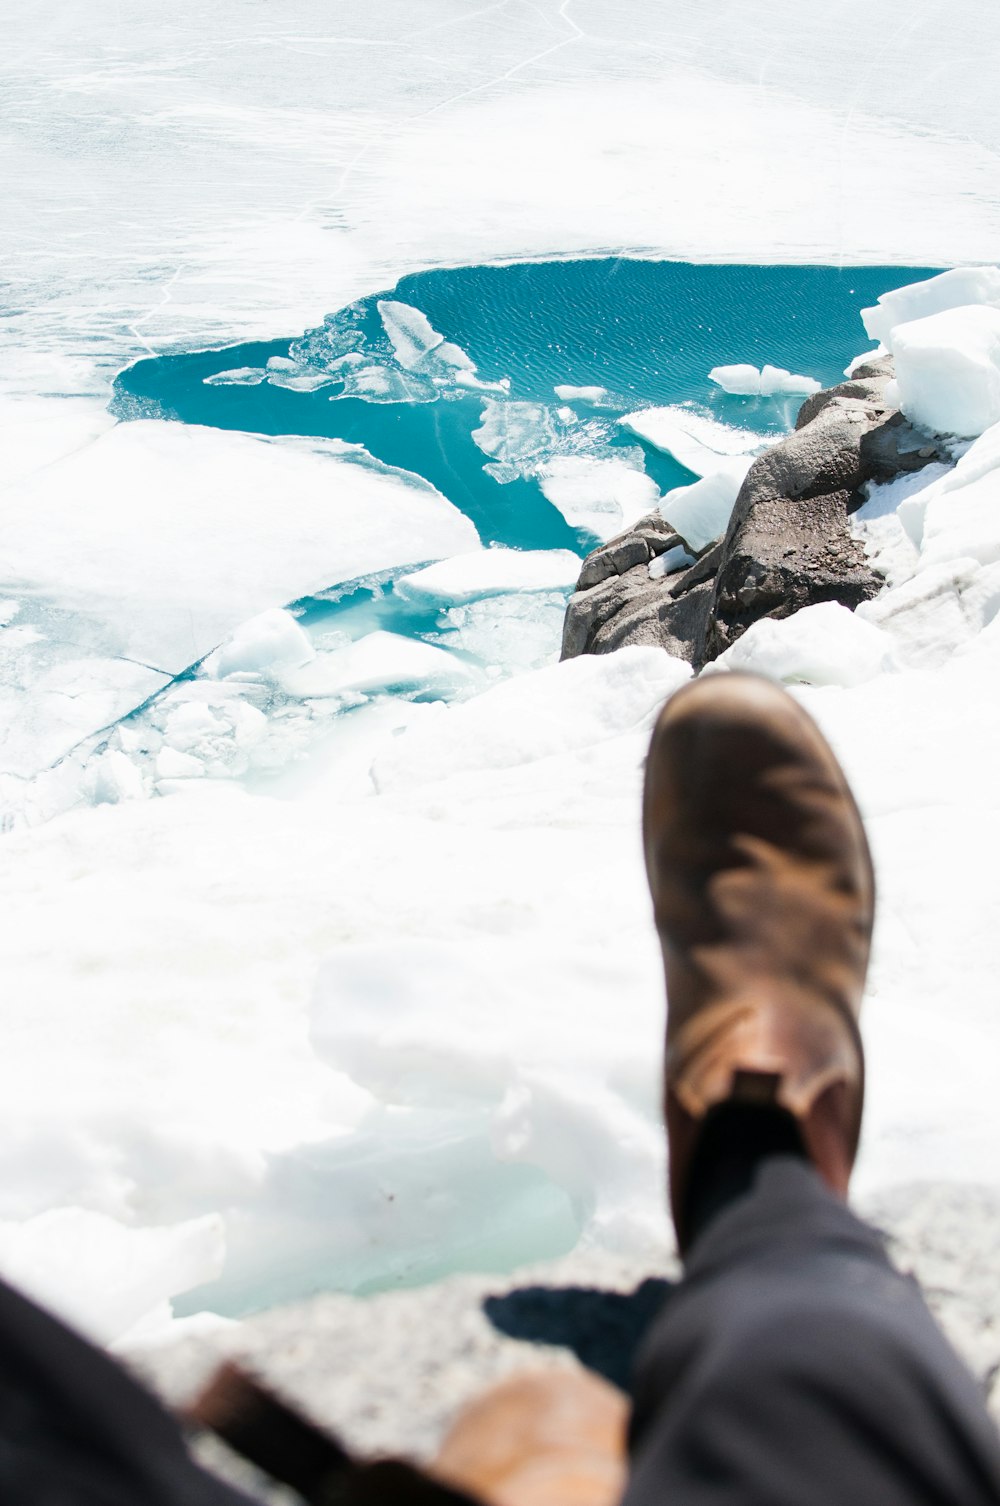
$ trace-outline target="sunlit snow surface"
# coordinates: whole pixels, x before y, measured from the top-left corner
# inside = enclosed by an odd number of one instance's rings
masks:
[[[470,597],[397,603],[386,581],[475,551],[483,523],[390,457],[344,451],[351,436],[284,429],[265,437],[147,419],[114,426],[106,411],[112,377],[136,359],[291,338],[362,297],[400,303],[399,279],[428,267],[531,257],[620,254],[727,262],[941,265],[995,256],[1000,112],[991,71],[1000,19],[978,2],[805,10],[794,1],[607,5],[595,0],[351,4],[73,4],[4,15],[6,348],[0,370],[5,800],[23,812],[27,776],[58,760],[1,852],[5,1044],[0,1057],[0,1264],[110,1342],[163,1319],[168,1298],[230,1312],[317,1287],[419,1279],[457,1265],[503,1266],[586,1239],[651,1250],[665,1238],[656,1075],[663,1008],[635,825],[641,761],[651,715],[685,670],[651,649],[555,667],[550,660],[565,584]],[[864,614],[891,646],[805,621],[755,648],[764,667],[825,682],[801,692],[842,753],[871,825],[883,898],[867,1014],[872,1086],[860,1185],[930,1176],[996,1179],[995,711],[997,531],[989,433],[963,474],[873,497],[861,522],[894,587]],[[428,331],[390,308],[384,328],[402,374],[393,393],[354,371],[363,399],[428,395],[422,361],[478,410],[479,466],[521,467],[524,426],[498,427],[501,377],[427,308]],[[557,369],[547,392],[510,399],[609,423],[603,373]],[[775,307],[773,347],[712,351],[701,367],[747,363],[826,377],[777,342],[790,310]],[[593,493],[570,521],[552,498],[550,552],[594,521]],[[102,731],[142,701],[131,742],[99,752]],[[556,491],[574,450],[549,455],[556,473],[495,483]],[[327,401],[303,372],[285,371],[290,398]],[[241,363],[246,394],[260,393],[264,359]],[[82,773],[95,803],[45,820],[78,797]],[[79,737],[97,739],[60,784]]]

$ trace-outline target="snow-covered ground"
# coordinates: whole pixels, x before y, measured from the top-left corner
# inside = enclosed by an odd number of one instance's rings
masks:
[[[364,705],[289,788],[263,793],[191,769],[261,732],[229,676],[272,674],[305,704],[419,673],[385,633],[362,662],[329,662],[272,614],[300,595],[373,571],[422,565],[477,553],[475,529],[437,492],[337,445],[109,420],[109,379],[135,356],[295,332],[407,271],[438,263],[602,251],[721,260],[958,263],[996,255],[1000,108],[988,66],[1000,18],[973,1],[808,10],[792,0],[475,3],[465,0],[203,5],[61,0],[45,16],[7,4],[4,17],[5,351],[0,368],[0,531],[5,797],[41,768],[54,773],[1,847],[3,1038],[0,1066],[0,1265],[110,1341],[163,1321],[170,1296],[224,1312],[313,1289],[416,1279],[459,1265],[509,1265],[589,1239],[636,1253],[665,1240],[656,1073],[663,1007],[636,830],[641,761],[651,716],[688,670],[654,649],[542,667],[452,703]],[[870,1187],[927,1176],[995,1181],[998,931],[993,922],[998,718],[994,705],[1000,477],[989,432],[955,470],[872,497],[863,525],[894,586],[861,623],[791,622],[755,650],[760,665],[821,683],[800,691],[841,752],[870,823],[883,895],[867,1017],[873,1084],[859,1180]],[[88,803],[62,814],[64,755],[226,640],[221,656],[160,715],[156,797],[125,742],[93,761]],[[484,639],[497,629],[475,610],[501,567],[471,560],[436,578]],[[956,345],[925,330],[900,381],[915,416],[929,411],[928,351]],[[982,320],[959,366],[994,362]],[[561,472],[550,483],[586,514],[596,504]]]

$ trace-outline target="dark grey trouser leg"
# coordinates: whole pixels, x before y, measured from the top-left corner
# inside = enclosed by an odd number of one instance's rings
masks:
[[[251,1506],[249,1499],[200,1469],[189,1456],[180,1429],[168,1413],[111,1358],[0,1281],[0,1501],[5,1506]]]
[[[624,1506],[981,1506],[1000,1504],[1000,1441],[973,1380],[932,1320],[915,1283],[892,1268],[875,1233],[856,1218],[799,1158],[776,1156],[762,1162],[751,1190],[717,1215],[695,1240],[683,1279],[650,1332],[637,1363],[630,1442],[632,1465]]]

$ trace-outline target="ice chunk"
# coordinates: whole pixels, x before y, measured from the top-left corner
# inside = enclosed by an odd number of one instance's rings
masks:
[[[212,374],[202,379],[204,385],[235,385],[252,386],[261,384],[268,378],[268,372],[265,368],[242,367],[235,368]]]
[[[862,310],[861,316],[869,338],[880,342],[890,351],[895,353],[895,327],[965,305],[985,305],[1000,308],[1000,269],[991,266],[953,268],[932,278],[895,289],[880,295],[876,306]]]
[[[570,526],[587,530],[606,541],[655,508],[660,493],[653,479],[626,461],[580,455],[555,456],[538,470],[539,483],[544,495],[562,514]]]
[[[1000,562],[984,567],[975,559],[960,558],[920,570],[916,575],[858,607],[856,615],[883,628],[893,639],[895,658],[906,667],[935,667],[946,662],[960,645],[970,641],[996,618],[1000,603]]]
[[[1000,308],[966,305],[892,327],[898,401],[905,416],[913,422],[936,433],[975,437],[1000,420]]]
[[[349,692],[367,693],[401,688],[443,689],[469,682],[469,668],[447,651],[393,633],[379,630],[365,636],[344,649],[318,653],[310,663],[282,674],[282,685],[290,695],[317,697]]]
[[[352,397],[375,403],[397,403],[434,402],[438,394],[428,379],[384,365],[363,361],[347,363],[337,373],[343,384],[342,391],[331,395],[331,401]]]
[[[821,383],[813,378],[792,373],[786,369],[765,364],[761,370],[750,364],[739,363],[714,367],[708,373],[709,379],[731,395],[768,396],[783,394],[810,394],[820,390]]]
[[[709,667],[709,671],[742,670],[762,674],[786,683],[846,686],[860,685],[893,666],[892,641],[884,631],[835,602],[825,602],[806,607],[781,620],[766,618],[757,621]]]
[[[601,741],[649,719],[663,698],[691,675],[690,666],[659,649],[631,646],[604,656],[580,656],[513,679],[412,726],[376,762],[372,774],[379,789],[444,779],[456,771],[507,767]]]
[[[698,476],[706,476],[718,469],[720,458],[749,454],[777,441],[777,436],[769,436],[730,426],[683,407],[670,405],[645,409],[625,416],[618,421],[623,427],[673,457],[683,466]]]
[[[527,592],[550,591],[572,586],[580,573],[579,557],[567,550],[522,551],[497,547],[453,557],[401,577],[394,582],[394,594],[409,600],[458,604],[507,592]]]
[[[75,636],[104,654],[117,654],[158,671],[177,673],[206,654],[255,614],[349,579],[474,548],[479,540],[470,521],[425,482],[354,461],[337,441],[270,440],[173,423],[145,421],[119,425],[88,446],[8,491],[0,534],[0,560],[9,591],[54,603],[75,619]]]
[[[161,749],[156,756],[155,763],[156,775],[159,780],[171,780],[180,778],[203,777],[206,772],[205,766],[201,760],[174,747],[168,745]]]
[[[844,369],[843,376],[850,380],[859,368],[874,360],[887,354],[885,346],[880,343],[874,350],[863,351],[852,358]]]
[[[205,672],[220,678],[238,672],[259,671],[269,675],[304,664],[314,656],[314,650],[308,637],[291,613],[281,608],[273,608],[242,624],[227,642],[209,656],[204,665]]]
[[[673,546],[651,560],[648,565],[648,574],[650,579],[658,579],[687,567],[695,562],[694,557],[688,553],[687,549],[682,544]]]
[[[568,592],[565,588],[557,591],[535,590],[488,597],[452,607],[443,615],[441,630],[434,640],[449,649],[457,649],[480,660],[492,675],[508,674],[537,668],[558,660]],[[579,560],[572,556],[578,571]]]
[[[697,553],[725,533],[740,489],[753,463],[752,456],[721,462],[716,458],[716,468],[691,485],[674,489],[661,498],[659,508],[662,515],[675,529],[691,550]]]
[[[426,316],[419,310],[402,302],[391,300],[379,300],[376,305],[384,328],[391,341],[398,363],[409,371],[421,365],[426,356],[442,345],[444,337],[432,327]]]
[[[144,790],[142,776],[135,764],[121,750],[109,749],[90,762],[84,786],[94,804],[117,804],[123,800],[143,798]]]
[[[936,487],[922,507],[923,514],[918,569],[923,570],[949,562],[970,558],[984,565],[1000,560],[1000,469],[974,476],[964,486]],[[915,510],[921,510],[921,499],[914,498]],[[916,520],[908,515],[908,524]]]
[[[472,432],[472,439],[479,449],[500,464],[515,467],[515,474],[520,474],[524,466],[540,460],[551,450],[556,440],[550,410],[542,404],[488,399],[484,404],[479,427]]]
[[[772,617],[760,617],[707,670],[743,670],[793,684],[814,685],[860,685],[894,666],[892,638],[871,622],[866,622],[836,601],[823,601],[777,620]]]
[[[554,393],[562,402],[567,403],[575,401],[592,405],[602,405],[608,397],[607,389],[601,386],[593,385],[576,386],[561,384],[554,387]]]
[[[216,1277],[222,1270],[225,1249],[222,1219],[214,1214],[163,1227],[130,1227],[104,1214],[79,1207],[59,1207],[20,1222],[0,1221],[0,1271],[3,1277],[99,1343],[109,1344],[123,1338],[171,1298]]]

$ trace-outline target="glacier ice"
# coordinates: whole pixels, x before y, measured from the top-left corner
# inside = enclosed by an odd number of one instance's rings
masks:
[[[895,396],[905,416],[915,424],[939,434],[951,434],[962,438],[977,437],[1000,420],[1000,307],[964,305],[893,326],[890,337],[895,358]]]
[[[709,379],[730,395],[769,396],[788,394],[809,394],[820,390],[821,383],[812,377],[792,373],[784,368],[766,364],[761,369],[745,362],[713,367],[708,374]]]

